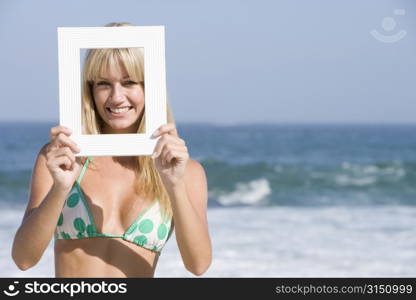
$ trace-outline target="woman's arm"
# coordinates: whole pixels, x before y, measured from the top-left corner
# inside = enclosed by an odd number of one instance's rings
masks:
[[[207,208],[207,186],[205,173],[203,167],[197,162],[193,160],[189,160],[185,172],[184,180],[171,187],[166,188],[170,197],[174,217],[175,231],[176,238],[181,255],[187,270],[198,276],[204,274],[212,262],[212,250],[208,227],[206,212]]]
[[[50,135],[51,142],[43,147],[38,154],[32,174],[29,202],[21,224],[15,235],[12,251],[12,257],[16,264],[21,270],[25,270],[33,266],[39,261],[51,239],[57,224],[59,216],[67,195],[70,191],[74,182],[80,171],[80,159],[75,157],[74,153],[79,152],[79,148],[69,137],[71,134],[71,130],[63,126],[56,126],[51,128]]]
[[[65,199],[70,190],[69,189],[56,186],[46,166],[45,150],[47,145],[45,145],[38,154],[37,159],[32,174],[29,202],[21,224],[16,233],[13,244],[12,253],[13,260],[21,270],[25,270],[35,265],[40,260],[52,237],[57,224],[60,212],[64,204]]]
[[[206,214],[207,206],[207,181],[203,167],[197,162],[189,159],[189,154],[184,140],[180,139],[177,133],[176,127],[172,122],[162,126],[153,134],[155,137],[161,136],[156,146],[152,157],[155,161],[155,165],[158,170],[171,201],[176,237],[180,252],[186,268],[196,275],[201,275],[207,270],[211,263],[212,259],[212,249],[209,234]]]

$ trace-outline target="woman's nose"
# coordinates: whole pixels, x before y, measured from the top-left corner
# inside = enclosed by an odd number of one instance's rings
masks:
[[[117,84],[116,83],[113,87],[111,95],[111,100],[114,102],[116,102],[124,100],[124,96],[123,87],[121,85]]]

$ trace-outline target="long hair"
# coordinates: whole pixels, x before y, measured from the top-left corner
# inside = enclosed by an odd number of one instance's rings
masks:
[[[104,49],[88,49],[84,64],[82,78],[82,126],[84,134],[101,134],[104,122],[97,111],[93,97],[93,93],[92,88],[98,77],[102,76],[106,71],[110,65],[116,67],[122,63],[131,79],[141,84],[144,90],[144,54],[142,48],[106,48]],[[137,156],[135,159],[135,168],[136,176],[135,189],[136,193],[142,195],[155,201],[159,200],[162,213],[165,219],[172,217],[172,210],[168,194],[161,179],[152,159],[148,156]],[[137,133],[146,133],[145,122],[145,105],[139,119],[139,124]],[[167,123],[174,123],[173,113],[167,100]],[[122,26],[135,26],[128,23],[111,23],[106,25],[107,27]]]

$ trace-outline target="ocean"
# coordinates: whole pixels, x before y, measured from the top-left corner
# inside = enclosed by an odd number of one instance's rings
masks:
[[[209,187],[208,219],[213,248],[213,262],[204,277],[416,277],[416,125],[310,124],[254,124],[236,125],[178,124],[178,132],[187,144],[191,157],[199,161],[205,168]],[[0,128],[0,277],[54,277],[52,240],[39,264],[26,271],[20,271],[11,260],[11,248],[14,234],[20,224],[27,201],[32,166],[40,147],[48,141],[50,128],[55,123],[2,123]],[[174,234],[163,250],[155,273],[155,277],[194,277],[184,268]]]

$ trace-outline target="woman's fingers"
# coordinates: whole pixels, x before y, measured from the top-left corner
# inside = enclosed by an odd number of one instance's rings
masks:
[[[55,141],[61,145],[63,145],[71,148],[72,151],[77,153],[81,151],[80,150],[78,146],[74,141],[64,134],[63,133],[59,133],[61,134],[58,134],[55,140]]]
[[[166,163],[171,163],[173,158],[180,159],[187,159],[189,156],[188,151],[186,146],[182,145],[169,144],[165,144],[164,148],[162,150],[160,157],[160,159]]]
[[[167,123],[167,124],[160,126],[153,134],[154,137],[162,136],[161,137],[158,141],[153,153],[152,158],[157,158],[162,152],[163,147],[164,149],[165,144],[170,143],[178,145],[185,145],[185,141],[179,138],[176,128],[175,124],[173,123]]]
[[[166,153],[165,159],[166,163],[172,163],[172,160],[175,159],[181,161],[185,160],[189,158],[189,155],[187,151],[181,150],[171,150]]]
[[[58,157],[53,158],[55,159],[49,160],[48,159],[47,163],[51,169],[59,168],[62,164],[63,165],[68,169],[71,169],[72,163],[69,157],[67,156],[60,156]]]
[[[59,156],[59,158],[63,156],[67,157],[68,158],[70,162],[70,166],[68,167],[72,167],[75,162],[76,162],[76,158],[74,154],[70,148],[68,147],[63,147],[61,148],[55,149],[51,151],[46,154],[48,160],[56,160]]]
[[[153,134],[154,138],[155,137],[162,135],[166,133],[176,136],[178,136],[177,130],[175,124],[173,123],[167,123],[167,124],[160,126]]]
[[[72,134],[72,130],[71,129],[64,126],[54,126],[56,127],[52,127],[50,131],[50,139],[53,140],[56,136],[57,135],[61,132],[62,132],[68,136],[70,136]]]
[[[72,163],[75,163],[76,159],[74,154],[69,147],[62,147],[64,148],[60,148],[56,150],[55,151],[55,157],[64,156],[66,155],[70,159]]]
[[[51,136],[51,141],[48,150],[51,151],[55,149],[59,148],[63,146],[67,146],[71,148],[74,152],[78,153],[81,151],[80,150],[77,144],[71,139],[69,137],[72,131],[68,128],[61,126],[56,126],[58,127],[53,127],[50,132]]]
[[[159,156],[162,152],[162,150],[166,144],[169,144],[181,146],[185,146],[185,141],[181,139],[176,136],[172,136],[168,134],[164,134],[159,140],[155,148],[153,153],[152,158],[155,158]]]

